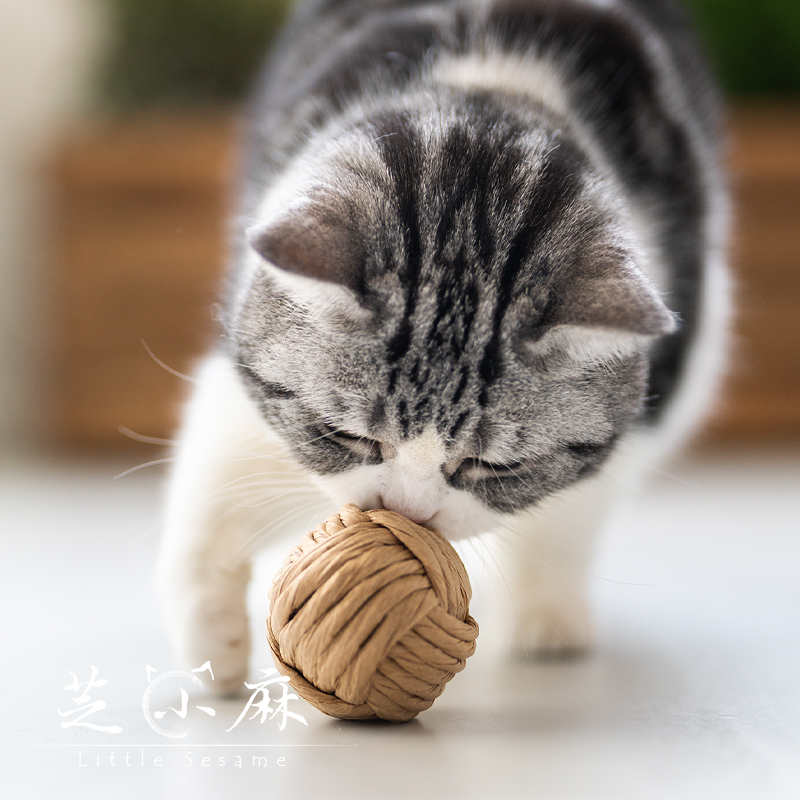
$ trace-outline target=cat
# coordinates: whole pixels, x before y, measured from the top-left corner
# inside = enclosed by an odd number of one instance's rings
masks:
[[[723,365],[730,304],[725,259],[727,196],[720,152],[720,101],[682,12],[668,0],[300,0],[254,91],[242,169],[242,198],[224,295],[221,344],[201,365],[187,410],[169,486],[158,578],[172,640],[186,664],[213,663],[217,691],[234,692],[248,675],[247,591],[253,552],[264,536],[283,526],[314,524],[343,503],[393,509],[454,539],[492,531],[514,538],[516,551],[503,571],[512,587],[522,638],[529,653],[556,655],[585,652],[594,637],[584,584],[596,532],[638,476],[685,440],[707,408]]]

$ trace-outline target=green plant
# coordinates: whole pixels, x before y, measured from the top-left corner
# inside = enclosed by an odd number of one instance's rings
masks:
[[[112,106],[136,106],[172,103],[191,104],[239,99],[251,81],[268,45],[285,15],[289,0],[110,0],[115,34],[105,75],[103,94]]]
[[[130,106],[236,100],[241,97],[257,69],[264,52],[283,19],[291,0],[110,0],[116,34],[104,80],[104,97],[113,106]],[[800,0],[683,0],[706,42],[713,63],[725,89],[733,95],[800,94]]]
[[[732,95],[781,94],[800,94],[800,0],[683,0],[707,44],[713,65],[725,89]]]

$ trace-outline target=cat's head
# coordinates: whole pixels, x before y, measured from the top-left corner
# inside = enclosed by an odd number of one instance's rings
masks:
[[[595,472],[640,414],[647,385],[646,352],[651,340],[674,330],[676,322],[638,266],[641,258],[613,184],[598,175],[567,133],[549,121],[500,111],[477,95],[453,111],[385,113],[313,142],[267,196],[247,234],[251,246],[232,314],[236,361],[265,418],[338,502],[392,508],[453,538],[491,528],[498,516],[523,509]]]

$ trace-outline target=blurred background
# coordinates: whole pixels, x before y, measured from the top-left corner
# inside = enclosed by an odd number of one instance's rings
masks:
[[[165,670],[174,664],[151,583],[161,524],[161,493],[171,437],[189,384],[181,377],[217,337],[215,306],[226,250],[226,224],[232,205],[242,95],[286,11],[285,0],[0,0],[0,564],[2,715],[0,774],[19,797],[263,797],[265,778],[189,772],[179,757],[172,770],[80,771],[71,747],[109,746],[101,733],[59,727],[70,672],[86,677],[94,664],[108,682],[94,698],[109,703],[101,723],[119,723],[128,742],[159,744],[140,714],[148,664]],[[600,632],[594,657],[566,663],[493,662],[491,608],[514,620],[513,602],[496,561],[516,546],[499,540],[477,543],[471,566],[474,614],[483,629],[474,661],[419,725],[391,728],[339,726],[305,706],[310,726],[295,735],[299,744],[336,744],[341,748],[286,750],[293,769],[269,785],[275,797],[519,797],[598,798],[800,798],[800,621],[798,509],[800,482],[800,2],[796,0],[687,0],[729,100],[729,142],[735,218],[732,254],[739,307],[730,375],[716,410],[691,453],[661,470],[634,502],[611,521],[587,580]],[[250,599],[254,670],[270,664],[263,629],[270,579],[287,551],[280,543],[257,564]],[[224,713],[240,713],[231,700]]]
[[[287,0],[1,0],[0,5],[0,401],[0,444],[4,450],[35,447],[104,451],[148,450],[119,430],[125,428],[143,436],[169,437],[185,385],[156,362],[183,373],[215,337],[214,304],[225,253],[225,227],[236,164],[237,110],[253,74],[286,11]],[[705,433],[705,442],[800,441],[800,95],[800,4],[793,0],[687,0],[730,101],[730,156],[737,209],[733,253],[740,309],[731,376],[718,410]]]

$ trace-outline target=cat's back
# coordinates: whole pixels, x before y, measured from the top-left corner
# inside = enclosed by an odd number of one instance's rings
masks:
[[[300,0],[253,94],[252,117],[255,121],[250,151],[257,158],[247,168],[247,177],[261,188],[295,155],[299,146],[314,132],[354,106],[388,100],[417,85],[436,83],[444,73],[436,67],[447,60],[451,79],[462,64],[466,81],[495,90],[529,95],[535,100],[548,100],[537,79],[542,73],[498,68],[498,59],[547,65],[548,83],[556,84],[567,108],[560,108],[570,119],[582,121],[629,182],[645,173],[682,171],[692,143],[706,150],[703,157],[708,160],[719,128],[717,98],[702,56],[682,10],[671,0],[416,0]]]
[[[681,8],[670,0],[322,0],[300,0],[256,87],[244,175],[243,220],[253,220],[267,190],[316,137],[391,113],[427,106],[433,126],[445,118],[435,104],[468,106],[477,97],[490,98],[495,109],[522,103],[546,110],[588,156],[593,168],[610,177],[622,190],[630,207],[642,211],[643,238],[657,266],[651,277],[670,298],[670,307],[682,320],[681,331],[661,341],[652,354],[650,410],[655,418],[665,399],[672,396],[705,311],[704,268],[724,236],[724,180],[720,169],[718,99],[703,58]]]
[[[566,72],[603,73],[623,66],[624,72],[617,75],[618,90],[639,74],[667,68],[698,101],[696,112],[708,118],[711,81],[684,11],[672,0],[464,0],[300,0],[273,55],[258,90],[261,109],[285,109],[309,93],[338,106],[378,85],[376,73],[384,86],[403,87],[440,56],[476,54],[493,48],[558,61]]]

